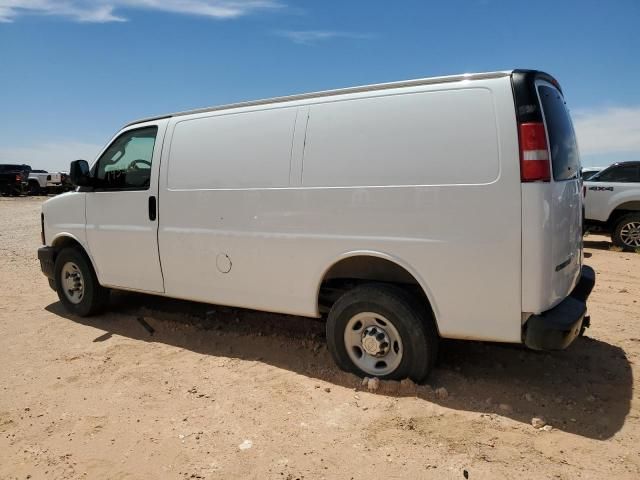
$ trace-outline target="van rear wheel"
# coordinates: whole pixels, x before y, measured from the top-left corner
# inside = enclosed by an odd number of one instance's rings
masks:
[[[101,286],[93,269],[85,254],[76,248],[65,248],[58,253],[55,263],[54,272],[55,289],[61,302],[69,312],[83,317],[95,314],[104,308],[108,300],[109,290]]]
[[[342,369],[363,376],[397,380],[408,378],[420,383],[426,379],[435,362],[438,344],[438,336],[434,321],[428,309],[403,289],[392,285],[376,284],[365,284],[347,292],[335,302],[330,311],[327,322],[327,336],[328,348],[338,366]]]

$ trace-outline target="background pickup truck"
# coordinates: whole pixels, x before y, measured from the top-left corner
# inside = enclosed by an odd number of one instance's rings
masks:
[[[28,181],[28,177],[31,170],[30,166],[22,164],[0,164],[0,194],[5,195],[19,195],[27,192]]]
[[[614,244],[625,249],[640,249],[640,161],[614,163],[584,182],[585,190],[585,226],[588,231],[610,233]]]
[[[29,175],[28,179],[29,187],[29,194],[34,195],[53,193],[61,193],[64,187],[62,173],[50,173],[44,170],[32,170]]]

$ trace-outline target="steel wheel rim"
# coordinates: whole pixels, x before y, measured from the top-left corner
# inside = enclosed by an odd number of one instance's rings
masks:
[[[390,374],[397,369],[403,359],[403,347],[400,335],[394,324],[382,315],[372,312],[362,312],[353,316],[347,323],[344,333],[344,342],[346,350],[352,362],[362,371],[373,376],[382,376]]]
[[[640,222],[629,222],[622,226],[620,233],[620,237],[623,243],[628,246],[633,247],[640,247]]]
[[[85,284],[82,273],[78,265],[73,262],[66,262],[62,267],[60,276],[61,284],[65,297],[73,304],[78,304],[84,299]]]

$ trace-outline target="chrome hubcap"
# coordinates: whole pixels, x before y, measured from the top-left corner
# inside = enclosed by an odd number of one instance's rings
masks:
[[[640,247],[640,222],[629,222],[622,227],[620,231],[620,237],[624,244],[631,247]]]
[[[350,358],[359,369],[370,375],[381,376],[387,375],[396,370],[402,359],[403,352],[402,343],[399,332],[391,322],[384,316],[371,312],[363,312],[354,316],[348,321],[344,335],[345,347]]]
[[[379,326],[372,326],[365,328],[362,332],[362,348],[370,355],[378,357],[382,357],[388,353],[390,345],[390,340],[385,330]]]
[[[71,303],[76,304],[80,303],[82,301],[84,294],[84,280],[81,272],[78,266],[72,262],[66,262],[61,271],[61,286],[66,297]]]

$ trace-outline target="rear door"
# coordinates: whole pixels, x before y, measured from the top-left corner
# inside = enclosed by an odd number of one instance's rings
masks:
[[[553,270],[551,274],[551,297],[555,303],[564,298],[573,288],[580,272],[582,260],[582,201],[580,173],[580,159],[573,125],[562,94],[555,86],[546,81],[538,80],[536,86],[544,121],[551,165],[549,209],[548,213],[549,217],[551,237],[551,261]]]

